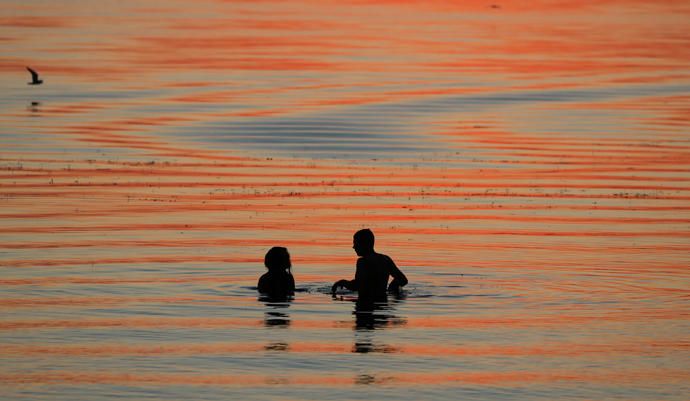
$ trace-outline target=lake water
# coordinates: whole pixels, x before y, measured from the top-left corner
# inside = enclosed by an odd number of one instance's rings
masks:
[[[0,400],[242,400],[467,399],[494,400],[686,400],[690,385],[690,3],[629,1],[329,1],[33,1],[2,2],[0,27]],[[404,295],[370,313],[355,313],[356,293],[328,294],[333,281],[354,276],[353,233],[367,226],[377,234],[377,250],[391,256],[411,280]],[[299,292],[290,303],[259,300],[255,288],[266,251],[274,245],[288,247]],[[45,83],[28,87],[26,65],[38,70]]]

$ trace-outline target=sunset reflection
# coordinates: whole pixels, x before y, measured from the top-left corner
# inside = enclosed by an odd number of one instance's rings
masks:
[[[0,307],[0,385],[6,399],[92,400],[105,397],[161,399],[401,399],[502,398],[684,400],[690,374],[688,332],[690,221],[690,4],[686,1],[403,1],[399,0],[295,1],[112,1],[100,2],[5,1],[0,19]],[[366,311],[356,307],[357,293],[331,298],[331,283],[353,271],[352,233],[364,227],[377,232],[376,249],[391,255],[410,278],[403,297]],[[297,291],[289,303],[257,298],[256,285],[267,249],[278,245],[290,248]],[[26,67],[36,68],[44,82],[33,86]]]

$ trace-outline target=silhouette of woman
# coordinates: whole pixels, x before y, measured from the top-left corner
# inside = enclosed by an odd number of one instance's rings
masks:
[[[291,272],[291,265],[290,256],[286,248],[282,247],[274,247],[269,250],[265,256],[264,263],[268,271],[260,277],[257,287],[259,292],[272,298],[277,299],[283,299],[288,297],[294,295],[295,286],[295,282]]]

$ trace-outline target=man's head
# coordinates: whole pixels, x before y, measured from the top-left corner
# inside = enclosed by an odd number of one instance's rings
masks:
[[[354,234],[353,241],[353,248],[358,256],[363,256],[373,252],[374,250],[374,244],[375,240],[373,232],[369,229],[363,229],[358,231]]]

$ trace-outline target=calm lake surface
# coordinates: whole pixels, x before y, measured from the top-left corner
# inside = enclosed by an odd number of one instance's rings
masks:
[[[242,400],[467,399],[492,400],[686,400],[690,387],[690,4],[686,1],[376,1],[4,1],[0,17],[0,400]],[[367,226],[377,234],[377,250],[391,256],[411,280],[404,295],[370,313],[355,313],[356,293],[328,294],[333,281],[354,276],[353,233]],[[255,287],[266,251],[274,245],[288,247],[299,292],[290,303],[259,300]],[[38,70],[45,83],[29,87],[26,65]]]

